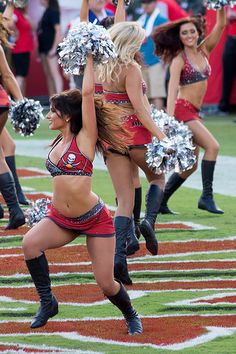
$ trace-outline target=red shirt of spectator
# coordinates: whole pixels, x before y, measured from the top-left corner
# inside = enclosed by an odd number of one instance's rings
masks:
[[[189,16],[189,14],[181,8],[179,4],[174,0],[157,0],[157,5],[161,12],[161,15],[167,18],[169,22],[170,21],[174,21]]]
[[[13,48],[12,49],[12,53],[16,54],[21,53],[30,52],[32,51],[34,47],[34,43],[33,38],[31,25],[29,21],[25,15],[24,16],[24,12],[18,9],[14,10],[15,25],[17,32],[17,38]]]

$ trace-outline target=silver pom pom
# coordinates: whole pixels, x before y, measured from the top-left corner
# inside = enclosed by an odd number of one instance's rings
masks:
[[[195,148],[192,142],[192,134],[188,127],[183,122],[179,122],[173,117],[168,116],[164,111],[159,111],[153,105],[151,114],[154,121],[161,131],[166,134],[167,137],[161,141],[155,137],[152,138],[152,142],[146,145],[147,146],[146,161],[150,169],[157,174],[166,173],[174,169],[175,171],[179,173],[186,170],[191,169],[196,161],[196,157],[193,152]]]
[[[39,123],[41,119],[44,119],[43,110],[43,108],[40,103],[41,102],[30,99],[25,98],[17,102],[11,101],[11,105],[10,109],[9,114],[14,130],[19,133],[23,136],[32,136],[35,131],[40,125]]]
[[[236,0],[205,0],[204,2],[206,7],[209,9],[211,9],[216,10],[221,8],[227,6],[233,7],[236,3]]]
[[[59,62],[64,69],[65,73],[69,74],[78,75],[83,74],[88,54],[92,54],[94,58],[94,62],[95,66],[98,64],[103,64],[107,63],[109,59],[118,57],[117,56],[114,45],[109,36],[109,34],[104,27],[89,23],[82,22],[76,26],[72,27],[69,32],[67,36],[59,46],[58,55],[59,53]]]
[[[28,0],[6,0],[2,3],[7,4],[11,4],[16,8],[23,8],[27,6],[28,4]]]
[[[34,202],[32,202],[30,207],[25,211],[26,221],[27,226],[32,227],[47,215],[48,206],[52,203],[51,202],[48,198],[41,198],[43,199],[38,199]]]

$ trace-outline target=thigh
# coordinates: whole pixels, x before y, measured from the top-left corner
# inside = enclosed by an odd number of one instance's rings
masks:
[[[138,149],[135,148],[130,150],[130,154],[131,160],[135,162],[143,171],[144,172],[149,183],[154,181],[157,182],[163,189],[165,181],[164,174],[158,175],[152,172],[150,168],[148,166],[146,160],[146,148]]]
[[[217,141],[211,133],[204,125],[200,120],[191,120],[193,121],[189,121],[186,123],[192,132],[193,134],[193,139],[196,145],[200,146],[201,148],[206,149],[213,146],[218,145],[218,143]]]
[[[123,211],[124,212],[124,206],[127,213],[131,215],[133,207],[134,201],[134,187],[133,182],[132,167],[130,158],[126,156],[114,153],[108,153],[107,157],[106,162],[107,167],[112,180],[118,202],[118,213]],[[122,208],[123,210],[121,211],[120,208]],[[128,216],[130,215],[125,215]]]
[[[113,281],[114,258],[115,250],[115,237],[104,238],[98,237],[92,237],[87,236],[87,246],[89,255],[91,259],[93,269],[95,278],[99,285],[104,281],[108,284]]]
[[[6,111],[1,113],[0,116],[0,134],[1,134],[6,123],[8,118],[8,112],[9,114],[8,110]]]
[[[78,236],[75,232],[68,230],[62,228],[56,224],[48,218],[44,218],[38,223],[30,230],[26,234],[23,239],[23,247],[30,247],[40,249],[40,251],[44,251],[48,249],[58,248],[74,240]]]
[[[6,128],[4,128],[1,134],[1,138],[0,141],[3,151],[4,155],[6,156],[10,156],[15,154],[15,144],[12,138]]]
[[[131,165],[133,178],[133,182],[134,188],[139,188],[141,185],[139,174],[139,168],[135,162],[131,161]]]

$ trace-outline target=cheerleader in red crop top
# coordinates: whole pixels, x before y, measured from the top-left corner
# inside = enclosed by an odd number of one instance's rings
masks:
[[[132,216],[133,212],[134,202],[133,164],[135,164],[143,170],[150,185],[146,197],[146,211],[144,220],[140,224],[140,230],[145,239],[147,250],[155,256],[158,252],[158,244],[155,232],[155,224],[156,218],[163,194],[164,180],[163,176],[156,175],[149,168],[146,162],[146,153],[147,149],[145,145],[151,141],[153,135],[162,140],[166,136],[160,131],[152,119],[150,112],[150,106],[145,93],[145,87],[143,81],[141,69],[135,58],[145,37],[145,32],[137,22],[116,22],[109,30],[110,36],[117,50],[117,58],[103,66],[99,66],[98,71],[98,77],[99,81],[103,86],[103,98],[114,110],[118,108],[117,115],[114,120],[122,122],[125,129],[127,129],[131,136],[128,154],[124,155],[118,154],[113,147],[107,151],[106,158],[106,165],[111,176],[118,203],[117,209],[115,213],[116,246],[115,265],[115,277],[128,284],[133,284],[128,273],[128,268],[126,259],[127,253],[132,254],[139,248],[138,241],[134,233]],[[118,5],[123,1],[119,0]]]
[[[121,310],[126,319],[129,333],[134,334],[142,332],[141,322],[136,311],[132,307],[129,297],[122,284],[114,280],[113,270],[115,243],[115,232],[111,215],[104,204],[92,190],[92,179],[93,161],[96,149],[103,151],[102,141],[105,141],[122,153],[126,151],[127,147],[124,141],[119,139],[120,133],[124,133],[121,123],[114,124],[111,120],[113,116],[113,111],[103,107],[102,102],[94,99],[94,79],[93,58],[89,54],[84,73],[82,93],[77,89],[66,91],[51,97],[50,102],[51,106],[47,117],[50,130],[60,130],[60,135],[54,140],[46,162],[46,166],[52,176],[53,190],[52,203],[45,217],[24,236],[23,248],[27,266],[33,280],[40,299],[40,308],[31,324],[31,328],[43,327],[50,317],[55,316],[58,312],[58,303],[51,289],[48,265],[44,250],[61,247],[72,241],[79,235],[86,235],[88,252],[91,258],[95,278],[99,286],[109,300]]]
[[[204,27],[202,19],[193,17],[183,19],[161,26],[154,31],[153,37],[155,44],[156,54],[161,56],[165,63],[171,63],[170,68],[170,78],[168,90],[167,109],[168,114],[187,124],[193,134],[193,139],[196,145],[195,152],[198,158],[200,146],[205,150],[201,165],[202,171],[202,179],[203,189],[202,194],[198,202],[198,208],[216,214],[221,214],[224,212],[216,206],[213,197],[213,177],[216,160],[219,148],[219,144],[213,136],[204,125],[200,117],[199,113],[207,87],[207,80],[211,72],[208,60],[209,55],[211,51],[216,45],[220,37],[226,23],[225,8],[217,10],[217,16],[216,23],[210,34],[203,40]],[[166,185],[162,205],[160,211],[165,214],[170,213],[174,213],[167,207],[167,201],[171,196],[197,168],[197,163],[193,168],[180,174],[176,172],[171,176]]]

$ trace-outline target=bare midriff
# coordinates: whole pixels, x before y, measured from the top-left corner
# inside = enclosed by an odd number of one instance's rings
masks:
[[[181,86],[179,88],[178,99],[184,99],[188,101],[193,104],[196,108],[200,109],[207,89],[207,80],[206,80],[187,85]]]

